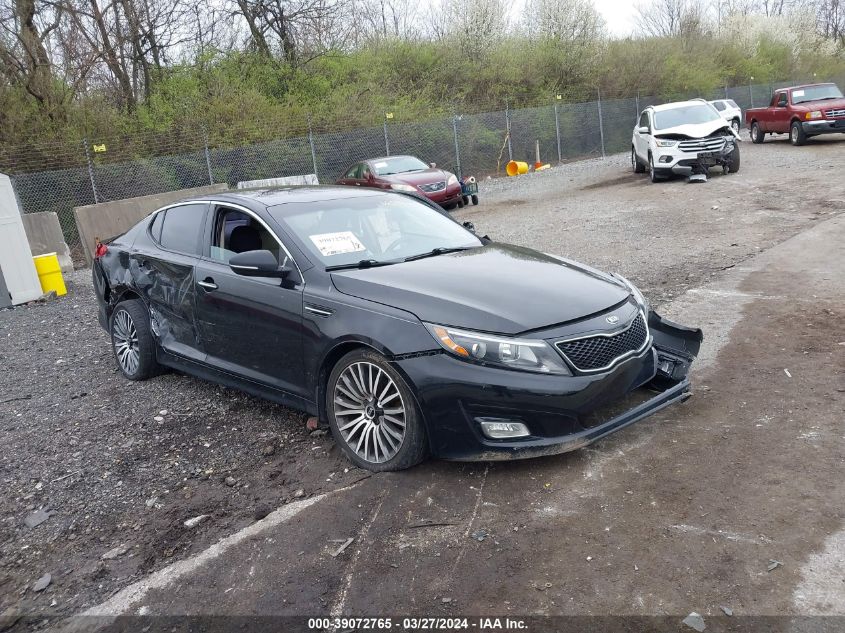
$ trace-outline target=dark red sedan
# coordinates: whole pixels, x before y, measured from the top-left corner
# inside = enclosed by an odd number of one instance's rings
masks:
[[[358,186],[417,193],[446,208],[452,208],[463,203],[461,186],[456,175],[436,167],[433,163],[429,165],[414,156],[394,156],[365,160],[351,166],[336,183],[341,185]]]

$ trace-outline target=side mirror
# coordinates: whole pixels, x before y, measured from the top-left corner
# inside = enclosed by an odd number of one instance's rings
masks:
[[[472,232],[475,232],[475,226],[473,222],[469,221],[466,221],[462,223],[463,227]]]
[[[284,279],[291,271],[290,266],[284,265],[280,266],[276,257],[268,250],[254,250],[237,254],[232,256],[229,261],[229,265],[232,271],[242,276],[275,278]]]
[[[373,173],[372,172],[368,172],[366,176],[366,181],[372,183],[375,179],[375,177]]]
[[[436,168],[437,166],[438,165],[434,162],[430,162],[429,164],[430,168]]]
[[[650,135],[650,131],[648,127],[646,126],[640,126],[642,127],[638,127],[637,132],[640,134]]]

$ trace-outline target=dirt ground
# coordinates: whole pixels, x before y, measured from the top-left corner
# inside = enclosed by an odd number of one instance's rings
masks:
[[[328,615],[445,614],[722,615],[722,605],[739,614],[845,613],[843,454],[845,407],[845,272],[842,260],[845,141],[821,138],[800,149],[778,141],[743,146],[743,170],[696,186],[678,180],[656,185],[630,173],[627,155],[576,163],[522,178],[481,184],[481,205],[456,213],[496,239],[554,252],[627,276],[671,317],[704,328],[707,339],[693,376],[696,397],[582,451],[552,458],[495,465],[430,462],[404,473],[371,475],[348,464],[326,435],[307,433],[302,414],[175,373],[137,384],[122,380],[114,366],[106,335],[98,327],[88,270],[73,274],[68,297],[0,313],[0,428],[4,455],[0,471],[0,606],[25,613],[17,628],[41,628],[52,618],[79,613],[110,600],[116,612]],[[205,562],[127,599],[127,590],[249,526],[256,532]],[[40,511],[50,516],[34,528],[24,522]],[[351,537],[354,545],[332,557],[340,542]],[[46,590],[32,586],[49,573]],[[184,521],[209,515],[192,529]]]

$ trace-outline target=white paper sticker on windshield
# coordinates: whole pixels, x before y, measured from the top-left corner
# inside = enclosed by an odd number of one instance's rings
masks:
[[[793,94],[793,97],[801,97],[805,96],[805,91],[803,90],[794,90],[792,94]]]
[[[329,257],[334,255],[364,251],[367,249],[351,231],[344,231],[342,232],[329,233],[309,236],[310,238],[323,256]]]
[[[381,161],[382,162],[377,162],[373,165],[377,168],[383,168],[387,166],[387,162]]]

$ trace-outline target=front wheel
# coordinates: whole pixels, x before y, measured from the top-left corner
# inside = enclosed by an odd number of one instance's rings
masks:
[[[800,146],[806,144],[807,137],[804,131],[803,127],[799,121],[793,121],[790,128],[790,143],[795,146]]]
[[[750,132],[750,137],[753,143],[760,144],[764,142],[764,134],[760,128],[758,123],[756,121],[751,123]]]
[[[346,354],[334,367],[329,377],[326,392],[326,409],[333,436],[349,459],[359,467],[376,472],[401,470],[416,465],[424,459],[429,448],[421,416],[412,393],[402,377],[381,354],[371,350],[358,349]]]
[[[645,172],[645,168],[641,162],[636,154],[636,150],[632,144],[631,153],[631,160],[633,172],[636,174],[640,174]]]
[[[735,144],[733,150],[731,151],[727,165],[725,167],[725,173],[735,173],[739,171],[740,167],[740,150],[739,146]]]
[[[116,306],[110,320],[110,330],[112,345],[119,369],[126,378],[135,381],[145,380],[161,372],[156,357],[155,342],[151,332],[149,314],[144,303],[137,299],[122,302]]]
[[[664,178],[660,175],[659,175],[655,167],[653,157],[650,153],[648,161],[649,168],[649,172],[650,182],[655,183],[660,181]]]

